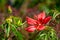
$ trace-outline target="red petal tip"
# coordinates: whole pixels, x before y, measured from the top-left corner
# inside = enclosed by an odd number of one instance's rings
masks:
[[[37,21],[31,18],[27,17],[26,18],[27,22],[29,25],[33,25],[36,24]]]
[[[49,23],[49,21],[51,18],[51,16],[47,16],[49,17],[45,18],[43,23],[46,24],[48,21]]]
[[[29,32],[34,32],[36,28],[33,26],[31,26],[29,27],[24,29]]]
[[[42,20],[45,19],[45,15],[46,16],[44,11],[39,14],[38,15],[38,20]]]

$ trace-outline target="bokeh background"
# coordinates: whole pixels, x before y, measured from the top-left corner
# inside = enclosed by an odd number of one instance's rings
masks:
[[[33,17],[34,14],[37,14],[41,12],[41,11],[45,11],[47,16],[48,15],[49,15],[53,17],[54,18],[56,19],[54,19],[50,22],[50,26],[54,27],[54,28],[56,31],[57,36],[60,38],[60,0],[0,0],[0,25],[3,23],[6,18],[12,15],[15,16],[21,17],[24,23],[25,19],[26,16]],[[3,31],[0,27],[0,32],[2,32]],[[54,13],[58,14],[54,16],[53,15]],[[2,37],[1,33],[0,36],[1,37]]]

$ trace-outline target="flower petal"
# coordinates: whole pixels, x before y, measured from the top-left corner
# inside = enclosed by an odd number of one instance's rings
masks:
[[[38,31],[43,30],[45,29],[45,26],[41,25],[40,24],[37,28],[37,30],[40,30]]]
[[[33,18],[26,17],[27,23],[31,25],[37,24],[37,20],[31,19]]]
[[[49,21],[51,18],[51,16],[48,16],[48,17],[44,19],[43,24],[46,24],[48,21],[49,23]]]
[[[29,32],[34,32],[36,28],[34,27],[36,26],[30,26],[25,29],[25,30]]]
[[[45,19],[45,12],[44,11],[39,14],[38,15],[38,20],[42,20]]]

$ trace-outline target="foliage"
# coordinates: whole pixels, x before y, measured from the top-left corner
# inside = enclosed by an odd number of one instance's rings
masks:
[[[59,40],[60,38],[58,35],[59,33],[60,35],[60,30],[58,29],[60,26],[60,25],[57,24],[60,24],[60,0],[0,0],[0,20],[1,18],[0,22],[1,26],[0,24],[0,40],[12,40],[10,39],[15,40]],[[39,15],[40,12],[40,15],[42,11],[44,11],[46,13],[46,18],[44,19],[43,19],[45,15],[43,14],[41,15],[43,16]],[[51,16],[52,19],[50,20],[49,17],[47,19],[47,16],[50,16]],[[41,30],[41,28],[42,28],[44,27],[47,29]],[[26,18],[25,20],[26,16],[28,16],[27,19]],[[48,22],[47,24],[43,24],[47,22]],[[49,23],[48,20],[49,20],[51,21]],[[28,27],[26,26],[30,26],[31,27]],[[26,32],[29,31],[31,32]],[[37,20],[37,24],[36,22]],[[26,29],[24,28],[26,27]],[[36,16],[37,15],[39,16]],[[32,18],[29,18],[30,17]],[[32,19],[33,18],[35,19]]]
[[[4,23],[3,25],[2,23],[2,28],[5,32],[6,37],[7,39],[10,35],[11,30],[12,31],[16,37],[20,40],[24,40],[21,38],[23,38],[22,34],[18,31],[17,30],[17,29],[20,25],[21,27],[23,23],[22,23],[21,19],[17,18],[19,17],[9,16],[11,17],[7,18],[5,22]]]
[[[47,25],[48,29],[46,30],[40,31],[39,34],[38,33],[35,40],[57,40],[58,39],[55,33],[56,33],[55,30],[48,26]]]

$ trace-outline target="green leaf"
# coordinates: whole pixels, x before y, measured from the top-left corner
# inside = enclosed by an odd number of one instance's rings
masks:
[[[5,40],[3,37],[2,40]]]
[[[48,36],[46,34],[45,36],[45,40],[48,40]]]
[[[5,32],[7,37],[9,37],[10,30],[10,26],[7,22],[5,25]]]
[[[14,25],[10,25],[12,26],[12,31],[16,37],[20,40],[23,40],[23,35],[18,31],[17,30],[15,26]]]
[[[10,30],[10,25],[6,31],[8,32],[6,32],[7,34],[7,38],[9,36]]]
[[[40,37],[44,36],[46,34],[41,34]]]
[[[35,40],[57,40],[57,38],[55,30],[50,27],[48,28],[50,29],[41,31],[37,34],[37,38],[36,36]]]
[[[17,17],[14,17],[13,15],[13,24],[18,25],[16,26],[21,26],[22,25],[22,21],[21,18]]]
[[[53,15],[53,21],[60,13],[60,12],[56,11],[55,11]]]

